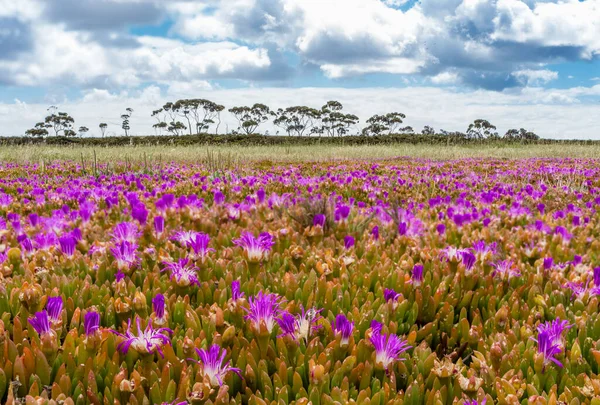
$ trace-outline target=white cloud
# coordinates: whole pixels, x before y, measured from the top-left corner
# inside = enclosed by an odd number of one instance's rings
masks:
[[[590,58],[600,52],[600,3],[596,0],[581,1],[577,0],[566,0],[558,2],[536,2],[532,8],[520,0],[497,0],[497,14],[494,20],[495,30],[491,37],[495,40],[504,40],[548,46],[558,46],[581,47],[583,57]]]
[[[443,85],[446,84],[457,84],[460,80],[459,75],[454,72],[443,72],[439,74],[432,77],[431,80],[432,83],[437,84]]]
[[[515,76],[526,85],[536,85],[545,84],[551,81],[558,79],[558,73],[554,71],[543,69],[537,70],[525,69],[517,71],[513,72],[514,77]]]

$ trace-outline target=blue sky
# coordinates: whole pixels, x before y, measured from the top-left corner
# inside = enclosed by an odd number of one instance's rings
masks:
[[[117,122],[121,111],[130,105],[136,112],[132,120],[132,133],[152,133],[150,112],[165,102],[179,98],[211,98],[229,107],[261,101],[276,108],[300,102],[318,107],[330,98],[337,98],[364,121],[371,114],[398,110],[407,114],[407,123],[418,129],[425,124],[448,130],[463,130],[474,118],[487,118],[503,130],[514,127],[526,127],[548,137],[600,139],[600,125],[587,116],[600,116],[600,0],[172,0],[0,0],[0,135],[19,135],[42,118],[49,104],[71,112],[79,124],[95,129],[100,118]],[[429,105],[436,104],[435,116]]]

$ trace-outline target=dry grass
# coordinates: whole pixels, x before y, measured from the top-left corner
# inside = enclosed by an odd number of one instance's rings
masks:
[[[555,145],[491,146],[441,146],[400,144],[389,146],[272,146],[267,147],[209,146],[167,147],[163,146],[113,147],[101,147],[97,148],[83,147],[28,146],[4,148],[0,150],[0,162],[33,163],[72,160],[89,162],[93,160],[96,153],[96,161],[100,163],[129,161],[134,162],[202,162],[223,165],[240,164],[247,162],[266,160],[277,162],[349,160],[364,159],[378,159],[400,157],[408,157],[441,160],[481,157],[504,158],[514,159],[540,157],[569,158],[600,158],[600,146]]]

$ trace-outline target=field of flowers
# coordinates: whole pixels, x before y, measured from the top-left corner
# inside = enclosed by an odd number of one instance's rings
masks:
[[[596,160],[554,159],[501,160],[477,159],[437,162],[412,158],[328,165],[324,163],[248,164],[235,169],[211,171],[204,165],[175,164],[152,168],[116,164],[92,174],[73,162],[47,165],[5,164],[0,167],[0,402],[11,404],[378,404],[600,404],[600,216],[600,166]]]

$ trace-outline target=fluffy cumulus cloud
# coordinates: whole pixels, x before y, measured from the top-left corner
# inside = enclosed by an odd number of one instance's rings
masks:
[[[0,0],[0,88],[49,90],[61,89],[79,103],[115,102],[126,99],[137,100],[151,88],[154,97],[191,97],[206,92],[234,97],[245,92],[241,88],[282,87],[281,94],[293,94],[287,87],[309,87],[315,85],[333,88],[360,81],[363,88],[373,78],[385,78],[385,85],[401,87],[418,85],[424,101],[433,85],[447,97],[467,94],[470,99],[481,92],[489,100],[511,95],[510,104],[519,104],[519,98],[530,97],[529,105],[592,105],[599,96],[590,74],[586,86],[578,77],[560,71],[559,66],[566,64],[597,62],[600,58],[600,0],[201,0]],[[6,109],[31,112],[34,104],[12,103],[0,95]],[[571,80],[578,88],[554,91],[551,87],[560,80]]]

